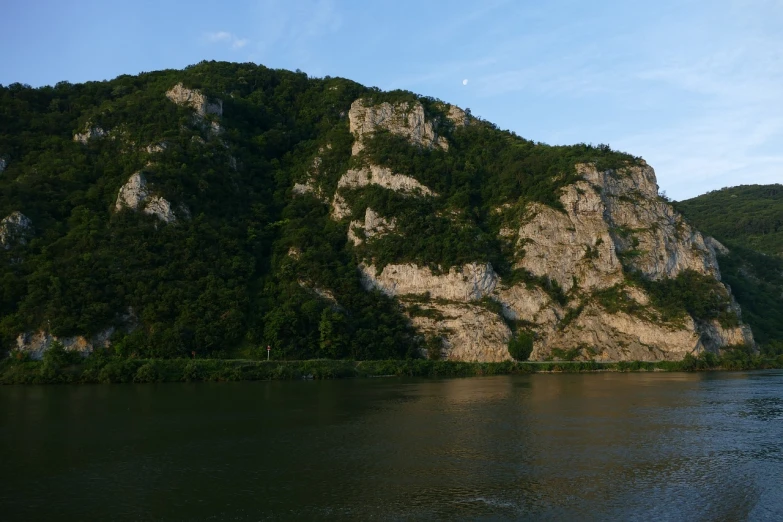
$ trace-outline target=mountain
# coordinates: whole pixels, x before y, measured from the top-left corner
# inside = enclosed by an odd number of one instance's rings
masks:
[[[753,344],[753,337],[722,279],[716,255],[725,247],[695,230],[658,192],[654,171],[642,159],[599,145],[550,146],[521,138],[442,101],[402,91],[384,92],[340,78],[321,78],[249,64],[204,62],[181,71],[169,70],[76,85],[64,82],[37,89],[15,83],[0,89],[0,293],[0,343],[38,358],[54,342],[85,353],[101,347],[123,356],[158,357],[200,356],[260,357],[269,344],[278,358],[344,358],[367,359],[420,357],[491,361],[510,359],[673,360],[692,352]]]
[[[752,328],[756,338],[764,351],[771,353],[783,353],[783,184],[767,185],[745,185],[718,190],[687,200],[676,203],[677,209],[684,213],[689,222],[701,230],[713,235],[729,248],[718,254],[724,281],[729,284],[737,301],[742,306],[742,317]]]
[[[736,245],[767,254],[783,258],[783,185],[778,184],[770,185],[744,185],[713,191],[697,197],[677,203],[677,208],[687,216],[689,220],[706,233]]]

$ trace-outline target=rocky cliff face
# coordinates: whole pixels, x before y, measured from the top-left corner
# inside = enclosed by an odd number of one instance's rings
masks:
[[[74,135],[73,140],[81,143],[85,145],[91,140],[95,139],[99,139],[108,136],[108,132],[99,126],[93,124],[88,122],[83,132]]]
[[[173,102],[179,105],[183,105],[188,106],[194,109],[198,117],[203,118],[210,114],[218,117],[222,116],[223,109],[222,104],[222,100],[216,99],[210,100],[198,90],[185,88],[181,82],[166,92],[166,96]]]
[[[422,336],[441,344],[441,356],[458,360],[498,361],[510,358],[507,346],[519,324],[536,335],[531,359],[546,359],[570,350],[577,359],[616,360],[676,360],[703,349],[716,351],[728,345],[754,342],[747,326],[724,328],[716,321],[700,324],[690,317],[667,323],[650,310],[650,300],[644,290],[627,279],[631,270],[652,281],[676,277],[687,270],[721,280],[715,253],[723,247],[690,227],[659,194],[653,169],[643,162],[622,169],[601,171],[591,164],[576,165],[580,180],[562,189],[559,197],[563,210],[532,203],[525,208],[521,218],[505,218],[499,237],[513,249],[513,265],[541,281],[551,280],[563,291],[560,300],[532,282],[504,284],[489,264],[468,264],[441,274],[414,264],[389,264],[378,270],[371,259],[360,265],[363,286],[397,298]],[[363,139],[380,128],[405,137],[417,146],[449,150],[447,139],[437,135],[438,121],[428,121],[420,104],[374,104],[361,99],[354,102],[349,113],[350,129],[355,138],[352,154],[362,159]],[[340,179],[331,203],[333,219],[342,220],[354,215],[342,192],[375,185],[408,197],[440,197],[435,192],[412,177],[364,161],[362,168],[349,169]],[[363,220],[351,220],[348,229],[349,240],[356,246],[376,234],[384,234],[395,228],[395,216],[381,216],[367,207]],[[633,312],[605,310],[596,295],[609,289],[620,292],[624,300],[635,303]],[[448,110],[449,119],[457,126],[469,123],[465,113],[453,107]],[[498,208],[499,215],[505,216],[506,208]]]
[[[366,100],[360,99],[353,103],[349,112],[350,130],[355,137],[352,154],[357,155],[363,148],[363,140],[365,136],[381,129],[406,137],[413,143],[428,147],[437,147],[447,150],[449,145],[446,139],[438,136],[436,131],[437,123],[426,120],[423,106],[419,103],[401,103],[394,105],[387,102],[376,105],[366,104]]]
[[[65,350],[78,352],[84,356],[90,355],[95,348],[105,348],[111,346],[110,339],[115,330],[111,327],[89,338],[82,336],[78,336],[58,338],[45,331],[31,332],[19,335],[17,339],[16,350],[28,354],[31,359],[40,360],[43,356],[44,352],[50,348],[54,342],[59,342]]]
[[[5,248],[10,248],[14,243],[25,244],[32,230],[32,221],[20,212],[16,211],[0,220],[0,247]]]
[[[396,223],[395,219],[386,220],[373,210],[369,206],[366,210],[364,220],[351,221],[348,232],[348,238],[356,247],[363,242],[365,238],[380,237],[395,229]]]
[[[213,136],[217,136],[221,134],[223,130],[219,122],[213,118],[219,119],[223,113],[223,101],[219,99],[210,99],[197,89],[189,89],[179,83],[166,92],[166,97],[174,103],[194,109],[195,113],[193,116],[194,123],[208,130]]]
[[[133,210],[140,210],[146,214],[152,215],[166,223],[171,223],[177,220],[169,202],[165,199],[159,196],[150,194],[147,185],[146,179],[142,172],[137,172],[130,176],[127,182],[120,188],[115,205],[115,211],[120,211],[125,208]]]

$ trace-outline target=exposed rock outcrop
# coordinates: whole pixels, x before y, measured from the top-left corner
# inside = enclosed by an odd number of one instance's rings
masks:
[[[372,257],[360,264],[360,276],[365,289],[376,289],[401,301],[412,323],[424,337],[442,339],[442,357],[464,360],[503,360],[509,358],[507,347],[513,327],[531,331],[535,337],[532,359],[547,359],[564,350],[581,359],[611,360],[675,360],[701,349],[718,350],[723,346],[753,341],[748,327],[722,328],[717,324],[698,324],[690,317],[667,324],[650,307],[650,298],[626,277],[631,270],[650,280],[673,278],[687,269],[720,280],[716,254],[726,248],[690,227],[668,202],[659,196],[654,170],[641,160],[622,169],[601,171],[591,164],[576,165],[580,180],[561,189],[559,209],[540,204],[505,204],[495,209],[502,221],[499,237],[513,252],[512,266],[528,275],[519,283],[503,285],[488,263],[473,263],[438,274],[425,267],[408,264],[390,264],[377,271]],[[368,162],[361,154],[366,137],[381,129],[407,138],[414,145],[448,150],[448,142],[437,134],[438,122],[426,120],[423,105],[415,103],[375,104],[361,98],[351,105],[349,127],[355,138],[352,151],[362,166],[351,168],[340,177],[332,202],[332,219],[340,220],[353,215],[345,192],[375,185],[408,197],[440,197],[413,177]],[[372,208],[365,208],[363,218],[351,220],[346,234],[354,246],[396,230],[396,216],[379,216]],[[618,298],[634,305],[612,313],[603,309],[597,296],[602,291],[617,292]],[[316,193],[320,157],[316,158],[307,182],[294,185],[294,194]],[[454,126],[469,125],[470,115],[455,106],[441,107]],[[461,219],[458,212],[440,216],[454,220]]]
[[[684,270],[690,270],[720,278],[719,268],[713,251],[705,244],[703,236],[684,221],[682,217],[669,204],[658,197],[658,188],[653,169],[644,163],[638,166],[631,166],[621,170],[599,172],[593,165],[578,165],[577,169],[593,187],[599,187],[605,207],[605,218],[610,228],[618,252],[629,254],[627,260],[630,266],[640,271],[648,278],[656,280],[666,277],[675,277]]]
[[[430,298],[470,302],[491,295],[497,284],[498,278],[490,264],[478,264],[474,263],[466,265],[460,270],[453,268],[447,273],[435,276],[429,268],[421,267],[411,264],[385,266],[379,275],[373,265],[361,265],[362,283],[366,289],[377,288],[388,296],[428,294]]]
[[[148,200],[142,211],[143,213],[154,216],[166,223],[171,223],[176,221],[176,217],[171,208],[171,204],[164,198],[157,196],[151,196]]]
[[[89,355],[96,348],[105,348],[111,345],[110,339],[114,332],[114,328],[110,327],[89,338],[82,336],[77,336],[60,338],[56,337],[45,331],[31,332],[21,334],[17,337],[15,349],[21,352],[29,354],[30,358],[40,360],[43,356],[44,352],[50,348],[54,342],[60,342],[65,350],[78,352],[85,356]]]
[[[349,113],[350,131],[354,134],[355,140],[352,151],[355,156],[364,148],[363,141],[364,137],[374,132],[379,128],[408,138],[412,143],[427,147],[437,147],[448,151],[448,143],[445,138],[438,136],[436,130],[436,122],[426,120],[424,109],[420,102],[404,102],[393,105],[387,102],[376,105],[370,105],[365,99],[358,99],[352,103]]]
[[[8,164],[6,159],[2,157],[0,157],[0,173],[4,172]]]
[[[205,129],[213,136],[217,136],[223,132],[223,130],[219,122],[209,118],[218,118],[222,117],[223,111],[223,101],[219,99],[215,98],[210,99],[197,89],[191,89],[184,87],[182,83],[179,83],[166,92],[167,98],[178,105],[190,107],[195,110],[194,119],[194,123]]]
[[[11,247],[14,243],[25,244],[28,236],[32,233],[32,221],[20,212],[16,211],[0,220],[0,247],[7,249]]]
[[[471,360],[500,361],[510,359],[507,347],[511,332],[504,319],[477,302],[493,293],[499,280],[490,264],[467,264],[460,270],[453,268],[447,273],[436,275],[429,269],[410,264],[400,265],[387,265],[378,275],[375,266],[360,265],[363,286],[367,289],[377,289],[387,295],[396,297],[404,304],[409,312],[415,307],[420,313],[411,314],[413,324],[423,336],[441,338],[441,356],[454,360]]]
[[[85,145],[91,140],[95,139],[99,139],[108,136],[108,132],[99,126],[93,125],[89,122],[88,122],[83,133],[78,133],[74,135],[73,140],[81,143]]]
[[[389,169],[373,165],[364,168],[348,170],[338,181],[338,188],[332,203],[333,208],[332,215],[335,219],[340,219],[351,215],[351,210],[339,192],[343,189],[356,189],[372,185],[377,185],[406,195],[417,196],[435,196],[436,194],[413,178],[409,176],[392,173]]]
[[[724,328],[717,320],[697,325],[697,328],[700,334],[700,340],[701,344],[699,348],[709,351],[718,352],[723,348],[741,345],[753,345],[754,341],[752,333],[749,327],[745,325],[732,328]]]
[[[610,287],[624,280],[622,266],[617,256],[615,245],[609,232],[609,226],[604,219],[605,205],[600,196],[584,181],[565,188],[562,198],[566,213],[538,204],[533,205],[528,209],[527,220],[518,230],[516,244],[520,253],[524,252],[515,265],[526,270],[537,276],[544,276],[556,281],[567,292],[576,284],[580,289],[587,290]]]
[[[701,234],[690,227],[672,207],[657,197],[657,187],[653,170],[647,165],[629,167],[622,174],[613,171],[599,172],[591,165],[579,165],[578,170],[586,179],[565,188],[560,198],[566,213],[541,205],[533,205],[528,212],[528,220],[518,231],[518,243],[525,253],[518,265],[534,274],[554,278],[567,292],[576,284],[581,290],[592,290],[613,286],[623,280],[623,262],[653,280],[675,277],[684,270],[692,270],[721,279],[714,251],[707,246]]]
[[[507,345],[512,333],[503,320],[514,322],[535,333],[533,360],[556,356],[557,350],[576,352],[576,358],[608,361],[625,360],[677,360],[703,349],[714,351],[733,344],[754,343],[748,327],[723,328],[716,322],[698,325],[690,316],[673,323],[662,323],[655,312],[648,311],[649,298],[642,289],[626,282],[626,270],[635,270],[652,280],[675,277],[685,269],[721,279],[715,255],[717,246],[687,225],[665,200],[658,198],[654,172],[646,163],[620,171],[599,172],[590,165],[577,166],[584,179],[562,189],[560,199],[563,211],[535,203],[529,206],[521,222],[507,222],[499,235],[515,247],[515,266],[538,278],[524,283],[502,285],[489,264],[472,264],[436,276],[427,268],[413,265],[387,265],[379,274],[371,263],[360,266],[363,285],[396,297],[404,304],[413,324],[424,335],[443,338],[443,356],[451,359],[500,360],[508,357]],[[637,304],[634,315],[620,310],[611,313],[603,309],[593,294],[616,286],[625,298]],[[560,298],[538,286],[537,281],[553,280],[562,291]],[[375,175],[350,175],[343,186],[365,183]],[[352,228],[369,229],[366,222],[352,221]],[[490,299],[496,308],[479,305],[481,299]],[[406,187],[399,184],[392,189],[405,192]],[[501,214],[511,207],[507,205],[496,210]]]
[[[295,195],[312,194],[325,203],[329,203],[329,199],[327,195],[324,194],[318,183],[321,173],[322,157],[318,155],[314,157],[307,173],[308,176],[304,183],[295,183],[291,192]],[[325,151],[323,147],[319,149],[319,155]],[[326,148],[331,149],[331,145],[327,144]]]
[[[223,110],[223,102],[219,99],[209,99],[199,90],[185,88],[181,82],[166,92],[167,98],[178,105],[188,106],[194,109],[198,117],[203,118],[210,114],[221,118]]]
[[[127,182],[119,189],[118,196],[115,205],[115,211],[120,211],[125,208],[136,210],[141,210],[144,214],[153,215],[165,223],[171,223],[176,221],[176,216],[172,210],[171,205],[166,199],[156,195],[150,195],[145,177],[140,171],[131,175]]]
[[[437,358],[447,358],[451,360],[499,362],[510,359],[507,346],[512,334],[510,329],[498,315],[477,304],[461,303],[442,303],[435,306],[424,304],[417,306],[431,313],[424,315],[414,315],[411,320],[415,328],[426,337],[440,338],[440,352]],[[401,301],[406,304],[404,296]],[[436,349],[430,346],[429,350]]]
[[[621,312],[610,314],[595,304],[591,304],[569,325],[561,330],[554,324],[544,325],[539,333],[540,339],[535,346],[531,359],[543,359],[551,356],[554,348],[568,350],[581,347],[580,359],[594,359],[600,361],[639,360],[679,360],[698,349],[700,338],[692,319],[687,317],[684,324],[676,327],[658,324]]]
[[[352,221],[349,227],[348,234],[349,240],[356,246],[362,243],[365,240],[357,234],[357,230],[366,238],[379,237],[384,235],[393,230],[396,226],[396,219],[386,220],[368,207],[365,213],[365,217],[364,221]]]
[[[454,125],[458,127],[462,127],[468,125],[470,121],[470,116],[464,111],[458,107],[453,105],[448,105],[448,118]]]
[[[150,154],[161,153],[168,148],[168,142],[162,141],[157,143],[151,144],[145,147],[145,151]]]
[[[708,236],[704,236],[704,240],[705,244],[712,252],[714,256],[721,255],[728,255],[730,252],[728,248],[714,238]]]

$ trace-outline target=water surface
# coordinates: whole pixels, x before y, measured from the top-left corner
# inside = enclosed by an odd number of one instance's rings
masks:
[[[741,373],[670,373],[533,375],[444,380],[371,379],[346,381],[268,382],[134,385],[0,387],[0,519],[9,520],[283,520],[294,519],[403,520],[460,519],[489,520],[543,519],[628,520],[782,520],[783,511],[783,371]]]

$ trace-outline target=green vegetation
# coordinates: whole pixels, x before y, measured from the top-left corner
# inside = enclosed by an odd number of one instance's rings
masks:
[[[63,376],[78,367],[78,381],[171,381],[173,372],[196,380],[233,371],[269,375],[263,363],[201,363],[201,359],[253,359],[263,357],[268,344],[280,360],[337,359],[370,361],[417,359],[423,348],[438,346],[442,339],[417,336],[398,301],[362,288],[357,264],[370,260],[381,270],[385,264],[412,262],[443,272],[470,262],[491,262],[506,285],[522,282],[542,288],[556,303],[570,310],[561,327],[576,318],[585,305],[553,280],[514,267],[510,244],[498,234],[511,217],[518,220],[532,203],[563,210],[559,190],[578,179],[576,163],[591,163],[618,176],[640,159],[602,145],[551,146],[530,141],[475,118],[470,126],[449,123],[444,102],[403,91],[383,92],[340,78],[309,78],[305,73],[271,69],[247,63],[204,62],[181,71],[167,70],[83,84],[62,83],[36,89],[20,84],[0,86],[0,155],[8,164],[0,176],[0,219],[18,210],[31,219],[34,228],[25,239],[0,248],[0,352],[11,347],[19,333],[45,330],[58,337],[92,336],[113,326],[112,353],[79,362],[57,347],[42,363],[23,363],[42,375]],[[368,161],[413,178],[437,193],[432,197],[408,197],[376,186],[342,192],[357,217],[368,207],[395,220],[395,231],[368,239],[356,249],[347,240],[348,218],[336,223],[320,195],[332,196],[343,173]],[[448,139],[449,151],[419,146],[386,131],[365,140],[363,154],[354,158],[347,114],[353,101],[361,97],[394,103],[421,102],[439,135]],[[725,275],[770,354],[781,340],[779,280],[770,275],[777,269],[762,258],[729,259]],[[651,295],[652,305],[666,321],[676,321],[687,312],[699,319],[736,323],[716,282],[685,273],[673,281],[636,281]],[[167,199],[180,219],[168,225],[143,212],[113,211],[119,189],[134,172],[143,172],[153,193]],[[168,101],[165,92],[179,82],[224,102],[219,134],[209,129],[214,117],[200,122],[191,109]],[[514,324],[509,350],[520,361],[529,357],[533,335]],[[634,305],[612,290],[599,297],[608,306],[629,311]],[[98,125],[109,134],[83,144],[73,140],[74,134]],[[423,302],[408,301],[408,315],[442,319]],[[310,182],[316,192],[292,196],[293,185]],[[152,153],[147,148],[165,142],[165,149]],[[631,241],[634,230],[617,230]],[[587,249],[586,258],[595,258],[598,250]],[[483,302],[497,314],[497,302]]]
[[[582,348],[577,347],[566,350],[558,348],[553,348],[551,351],[552,358],[563,361],[573,361],[582,354]]]
[[[658,281],[648,280],[636,274],[634,278],[635,283],[642,287],[649,296],[651,305],[658,313],[661,320],[665,322],[675,322],[683,318],[687,314],[699,321],[706,321],[717,319],[723,327],[732,327],[738,325],[738,319],[735,312],[730,308],[730,299],[727,291],[718,281],[711,277],[691,270],[686,270],[679,273],[676,278],[663,279]]]
[[[512,358],[517,361],[526,361],[532,353],[534,337],[532,333],[527,331],[521,330],[516,333],[509,341],[508,347],[508,351]]]
[[[737,370],[783,368],[783,356],[772,358],[755,356],[743,349],[728,351],[722,358],[708,352],[698,357],[688,356],[681,361],[599,363],[594,361],[551,361],[542,363],[509,361],[496,363],[477,363],[420,359],[363,361],[341,360],[276,361],[201,359],[131,359],[96,354],[82,360],[80,356],[60,361],[56,364],[39,361],[5,359],[0,362],[0,384],[59,384],[176,382],[315,379],[334,379],[380,377],[464,377],[554,372],[572,373],[602,371],[678,371]]]
[[[676,207],[701,231],[723,242],[783,258],[783,184],[772,185],[744,185],[712,191],[697,197],[676,203]]]
[[[783,353],[783,259],[763,254],[732,245],[730,254],[718,257],[723,281],[731,287],[734,296],[742,309],[742,320],[751,326],[756,342],[760,345],[762,352],[770,355]]]
[[[0,346],[7,347],[19,333],[45,327],[57,336],[92,335],[108,327],[138,323],[138,328],[126,335],[121,327],[113,340],[117,356],[178,357],[192,353],[214,356],[239,355],[270,343],[284,357],[407,357],[416,353],[417,342],[405,318],[390,298],[361,289],[352,256],[345,250],[345,229],[328,219],[328,209],[303,198],[288,198],[288,192],[320,144],[331,144],[324,154],[324,181],[334,185],[349,157],[352,140],[342,113],[367,89],[346,79],[309,79],[305,74],[271,70],[254,64],[202,63],[182,71],[162,71],[78,85],[66,83],[35,89],[19,84],[0,86],[0,153],[9,163],[0,177],[0,218],[18,209],[32,220],[35,233],[28,243],[0,249]],[[138,170],[143,170],[154,191],[176,204],[185,204],[193,217],[165,226],[143,213],[112,211],[119,187]],[[164,92],[180,81],[223,100],[222,136],[218,139],[193,121],[191,109],[174,105]],[[85,146],[71,139],[89,123],[102,127],[118,139],[94,139]],[[337,295],[342,311],[323,317],[331,304],[312,291],[313,287],[329,288]],[[168,147],[152,157],[142,149],[165,140]],[[291,245],[304,251],[297,261],[286,255]]]
[[[490,261],[506,277],[513,273],[496,238],[501,221],[494,208],[509,201],[521,209],[529,201],[559,207],[558,189],[576,179],[575,162],[595,162],[602,168],[621,167],[638,160],[604,146],[553,147],[523,139],[483,121],[460,129],[448,122],[443,102],[402,91],[383,93],[340,78],[309,78],[305,73],[271,69],[247,63],[204,62],[181,71],[166,70],[83,84],[60,83],[35,89],[19,83],[0,87],[0,156],[8,162],[0,177],[0,218],[19,210],[33,221],[30,240],[0,249],[0,348],[10,347],[19,333],[44,329],[59,337],[92,335],[114,326],[113,353],[126,358],[230,357],[248,357],[269,343],[283,359],[330,358],[377,359],[415,357],[422,343],[395,302],[379,293],[363,291],[357,273],[357,262],[374,258],[378,264],[413,261],[444,270],[471,261]],[[321,158],[316,184],[323,194],[333,194],[340,176],[360,160],[351,157],[352,136],[345,116],[353,101],[362,96],[391,103],[420,101],[451,145],[448,154],[415,146],[387,132],[367,141],[366,158],[415,178],[439,193],[439,198],[403,198],[391,191],[371,190],[346,195],[358,209],[368,206],[397,219],[397,232],[354,249],[346,245],[346,224],[329,219],[329,208],[312,195],[291,197],[291,186],[310,178],[315,155]],[[167,199],[181,219],[167,226],[142,212],[113,212],[118,190],[134,172],[143,171],[153,192]],[[218,136],[193,117],[193,109],[169,102],[165,91],[180,82],[224,103]],[[73,140],[73,135],[97,125],[110,134],[83,144]],[[555,282],[533,280],[565,302]],[[138,379],[155,379],[157,369],[147,366]],[[151,154],[146,147],[163,142],[166,150]],[[333,300],[322,297],[327,289]]]
[[[751,326],[755,339],[765,354],[783,354],[783,246],[783,184],[771,185],[745,185],[713,191],[692,199],[676,203],[677,207],[697,229],[716,238],[731,250],[728,254],[718,256],[723,281],[729,285],[735,298],[742,308],[742,320]]]

